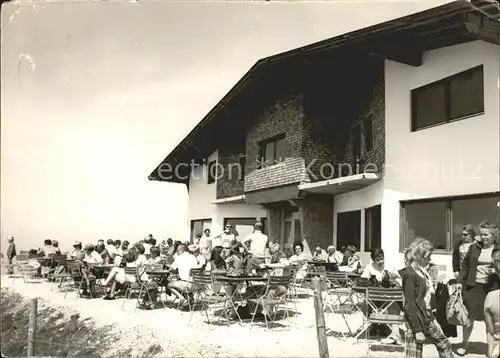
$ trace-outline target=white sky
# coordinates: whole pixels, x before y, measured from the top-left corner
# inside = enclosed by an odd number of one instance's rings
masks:
[[[185,186],[150,181],[146,178],[164,158],[259,58],[325,39],[346,32],[438,5],[434,2],[340,2],[189,2],[184,0],[177,2],[47,2],[25,3],[9,22],[16,5],[9,4],[2,7],[1,156],[1,243],[4,248],[7,235],[15,235],[18,250],[42,245],[45,237],[59,240],[63,249],[69,248],[72,241],[95,242],[97,238],[138,240],[150,233],[159,239],[171,238],[184,240],[187,224],[187,196]],[[27,53],[34,59],[35,69],[31,68],[28,60],[19,57]]]

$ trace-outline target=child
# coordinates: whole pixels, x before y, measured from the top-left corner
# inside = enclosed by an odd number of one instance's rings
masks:
[[[500,358],[500,290],[496,286],[495,289],[487,294],[484,306],[484,312],[487,335],[488,347],[488,358]],[[492,259],[494,270],[494,275],[500,276],[500,250],[495,248],[492,252]]]
[[[410,265],[400,271],[403,281],[403,288],[405,299],[405,304],[404,311],[407,322],[406,345],[406,358],[422,358],[423,349],[423,345],[425,341],[432,343],[436,346],[440,358],[454,358],[450,342],[443,332],[432,311],[431,304],[431,298],[434,290],[432,280],[426,268],[429,264],[433,249],[433,245],[427,240],[420,238],[416,238],[410,246],[408,257]]]
[[[7,238],[8,246],[6,255],[8,260],[8,270],[7,274],[9,275],[13,275],[14,274],[13,259],[16,255],[16,250],[13,236],[10,236]]]

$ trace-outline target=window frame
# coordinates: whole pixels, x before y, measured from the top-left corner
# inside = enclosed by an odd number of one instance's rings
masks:
[[[196,233],[194,233],[194,226],[195,222],[201,222],[203,229],[203,225],[205,222],[209,222],[211,227],[212,221],[213,220],[209,218],[206,218],[202,219],[194,219],[190,220],[190,242],[194,242],[193,241],[195,237]],[[203,232],[200,233],[203,234]]]
[[[369,228],[370,224],[369,216],[370,218],[371,213],[375,208],[379,208],[380,212],[380,249],[382,245],[382,229],[381,231],[382,225],[382,205],[378,204],[364,209],[364,224],[365,228],[364,233],[364,252],[370,252],[375,250],[377,248],[370,248],[368,244],[370,243],[369,236],[370,232]]]
[[[217,172],[217,168],[215,169],[215,173],[212,173],[213,170],[211,170],[212,167],[217,165],[217,160],[213,160],[207,163],[207,183],[208,185],[213,184],[216,182]]]
[[[286,144],[286,133],[282,133],[262,141],[258,142],[259,148],[259,159],[261,164],[267,163],[268,166],[270,165],[279,164],[275,161],[277,160],[276,156],[277,144],[278,141],[284,140]],[[274,148],[273,153],[272,163],[268,163],[266,162],[271,158],[266,158],[266,149],[267,145],[272,143]],[[287,147],[287,152],[288,150],[288,145]]]
[[[484,82],[484,65],[481,64],[439,80],[411,90],[411,101],[410,105],[411,109],[411,131],[413,132],[453,122],[485,114]],[[451,118],[451,83],[455,80],[462,77],[475,75],[477,72],[481,74],[481,80],[482,84],[481,89],[481,110],[473,113],[461,116],[455,118]],[[418,111],[417,100],[419,93],[434,87],[438,87],[440,86],[444,86],[445,116],[445,121],[427,125],[419,126],[417,122],[418,116]]]
[[[363,244],[362,229],[363,213],[363,209],[353,209],[355,210],[351,210],[339,212],[336,213],[335,232],[335,245],[339,250],[341,249],[339,241],[339,222],[340,216],[347,214],[351,214],[356,213],[359,220],[358,230],[359,232],[359,244],[355,245],[357,249],[357,250],[361,251],[361,245]],[[355,244],[349,243],[348,244],[344,246],[353,245]]]
[[[474,194],[470,195],[448,196],[431,198],[421,199],[404,200],[400,201],[400,238],[399,242],[400,248],[400,252],[404,252],[408,248],[409,244],[407,241],[407,233],[405,229],[406,225],[406,210],[405,205],[415,203],[423,204],[426,203],[444,202],[446,206],[446,217],[445,221],[446,227],[446,249],[435,249],[434,252],[444,254],[451,254],[454,249],[453,242],[454,234],[454,227],[452,205],[453,201],[498,197],[500,203],[500,192],[487,192],[489,193]]]

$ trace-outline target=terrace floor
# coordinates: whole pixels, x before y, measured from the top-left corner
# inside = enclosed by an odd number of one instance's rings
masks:
[[[121,349],[127,346],[137,349],[142,346],[147,347],[155,343],[162,347],[161,357],[171,356],[200,357],[318,357],[313,298],[298,299],[298,308],[299,314],[282,321],[284,328],[266,328],[255,324],[245,323],[241,326],[237,324],[229,326],[213,326],[210,330],[201,311],[196,312],[189,327],[188,324],[189,312],[184,312],[171,308],[148,311],[138,310],[134,312],[135,300],[126,303],[125,310],[121,310],[122,299],[108,301],[98,298],[92,299],[76,298],[76,292],[70,292],[65,300],[64,294],[58,290],[56,284],[47,282],[27,284],[20,279],[15,280],[2,276],[1,282],[2,288],[9,288],[28,299],[39,297],[43,305],[55,307],[67,314],[79,313],[81,321],[87,319],[93,321],[98,326],[112,325],[122,338],[114,342],[109,342],[110,348],[109,357],[113,355],[119,345]],[[334,337],[328,337],[330,357],[367,357],[367,343],[350,339],[342,341]],[[485,357],[486,352],[485,337],[485,325],[480,321],[474,330],[471,341],[472,352],[467,356],[473,358]],[[333,331],[345,331],[342,318],[338,315],[325,313],[327,327]],[[361,312],[348,316],[351,328],[356,329],[362,322]],[[396,358],[405,356],[400,352],[372,352],[368,356],[375,357],[385,357],[389,355]],[[436,349],[432,346],[425,346],[424,357],[438,357]],[[459,339],[453,338],[451,343],[458,343]]]

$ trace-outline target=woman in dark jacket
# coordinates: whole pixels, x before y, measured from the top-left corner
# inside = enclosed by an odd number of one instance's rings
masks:
[[[492,272],[492,252],[494,248],[498,246],[499,230],[498,226],[490,222],[484,222],[479,225],[480,234],[479,241],[471,245],[462,263],[459,280],[463,287],[463,297],[470,321],[470,326],[464,327],[462,347],[457,350],[457,354],[462,355],[466,355],[470,336],[472,332],[475,321],[484,321],[484,303],[491,284],[490,276]]]
[[[467,253],[470,246],[474,241],[476,235],[476,231],[473,226],[468,224],[462,227],[462,231],[461,234],[462,238],[455,248],[452,255],[452,266],[455,278],[459,279],[460,269],[463,261]]]
[[[431,298],[434,290],[432,280],[426,268],[429,264],[433,249],[433,245],[427,240],[420,238],[416,238],[410,246],[408,256],[409,265],[404,269],[399,271],[403,281],[403,288],[405,299],[404,311],[407,322],[406,345],[406,358],[422,358],[423,344],[426,340],[435,345],[438,351],[440,358],[454,358],[450,343],[448,339],[444,334],[431,309]]]

